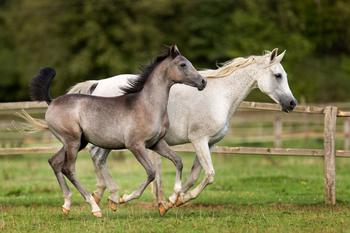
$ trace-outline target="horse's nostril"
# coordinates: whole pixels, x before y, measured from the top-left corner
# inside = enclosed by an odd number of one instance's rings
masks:
[[[202,85],[204,85],[205,87],[206,83],[206,82],[203,78],[202,81]]]
[[[294,108],[296,106],[296,102],[293,100],[291,101],[290,102],[290,106]]]

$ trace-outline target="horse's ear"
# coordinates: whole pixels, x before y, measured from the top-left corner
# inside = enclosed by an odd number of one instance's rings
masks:
[[[275,61],[279,63],[281,62],[285,54],[286,50],[285,49],[282,53],[275,58]]]
[[[173,45],[168,49],[170,50],[169,53],[172,58],[174,58],[182,54],[180,52],[176,45],[175,43],[174,45]]]
[[[274,60],[276,57],[278,53],[278,48],[274,48],[276,49],[273,49],[270,56],[270,60],[271,62],[274,61]]]

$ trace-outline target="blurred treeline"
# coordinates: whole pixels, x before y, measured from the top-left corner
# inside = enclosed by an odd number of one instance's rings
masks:
[[[238,56],[245,56],[255,54],[278,47],[280,51],[287,50],[283,64],[288,74],[291,88],[299,100],[303,96],[307,102],[321,102],[350,101],[350,1],[346,0],[171,0],[55,0],[0,0],[0,101],[28,100],[27,87],[30,80],[37,72],[40,67],[51,66],[57,69],[57,77],[53,87],[53,96],[64,93],[68,87],[77,82],[89,79],[99,79],[122,73],[137,73],[140,64],[146,63],[159,53],[164,44],[177,43],[183,54],[188,57],[197,68],[215,68],[217,64]]]

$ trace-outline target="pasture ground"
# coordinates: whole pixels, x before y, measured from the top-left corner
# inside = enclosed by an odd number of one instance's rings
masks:
[[[228,156],[212,155],[216,173],[215,182],[206,189],[199,198],[185,206],[173,209],[163,217],[159,216],[157,210],[152,204],[152,197],[149,187],[140,199],[122,206],[115,212],[108,210],[105,197],[101,205],[104,215],[102,219],[97,219],[91,215],[89,207],[73,187],[74,202],[69,216],[63,216],[60,209],[63,199],[56,180],[47,162],[49,155],[23,155],[23,156],[0,157],[0,232],[160,232],[346,232],[350,232],[350,159],[337,158],[337,205],[333,207],[323,205],[323,158],[280,157],[266,158],[262,156]],[[128,154],[122,156],[115,154],[109,157],[109,166],[121,189],[121,194],[132,190],[145,179],[145,172],[132,156]],[[80,153],[77,164],[77,173],[83,185],[90,190],[94,189],[95,181],[93,167],[88,154]],[[170,194],[174,180],[175,169],[170,162],[163,160],[163,171],[166,194]],[[186,177],[191,166],[193,154],[183,154],[184,166],[184,177]]]

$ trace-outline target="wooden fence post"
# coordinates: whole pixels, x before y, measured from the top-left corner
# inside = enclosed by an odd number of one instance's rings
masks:
[[[344,120],[344,150],[349,150],[350,146],[350,117],[346,117]]]
[[[334,205],[336,202],[336,195],[335,191],[336,187],[335,186],[336,182],[335,178],[336,174],[335,169],[335,152],[336,154],[335,145],[336,122],[337,114],[337,107],[331,106],[326,106],[324,112],[325,116],[324,117],[324,175],[325,181],[324,179],[325,185],[325,203],[327,204]]]
[[[282,146],[282,123],[281,118],[280,116],[276,116],[274,122],[274,147],[277,148],[281,148]]]

